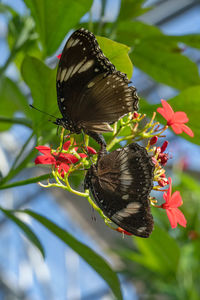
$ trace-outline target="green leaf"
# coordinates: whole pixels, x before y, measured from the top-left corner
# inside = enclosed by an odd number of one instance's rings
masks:
[[[30,161],[35,155],[36,153],[36,149],[32,149],[23,159],[17,167],[13,169],[11,168],[7,176],[1,179],[0,183],[2,186],[7,182],[13,178],[21,172],[27,165]]]
[[[2,77],[0,81],[0,97],[1,101],[0,102],[0,115],[1,115],[8,118],[13,117],[14,113],[17,111],[21,111],[25,113],[25,114],[29,114],[27,110],[28,106],[26,98],[20,90],[15,82],[10,79],[6,77]],[[0,130],[5,130],[9,129],[12,124],[7,122],[6,123],[2,122],[0,122]]]
[[[44,259],[45,257],[45,253],[43,247],[38,238],[29,226],[14,215],[14,212],[16,211],[8,210],[4,209],[0,207],[0,210],[12,221],[23,231],[26,236],[30,241],[31,242],[36,246],[41,253],[43,257]]]
[[[157,226],[156,225],[154,230],[149,239],[143,239],[135,237],[133,239],[138,249],[139,253],[133,251],[127,250],[122,251],[122,255],[132,260],[154,272],[157,272],[163,276],[170,278],[170,276],[175,276],[177,270],[180,254],[180,249],[176,241],[163,229]]]
[[[194,48],[195,48],[199,49],[200,47],[200,35],[198,34],[191,34],[189,35],[173,36],[168,36],[168,38],[177,42],[181,42],[190,46]],[[167,38],[166,41],[167,43]]]
[[[127,20],[129,19],[131,20],[136,17],[143,14],[151,9],[150,7],[146,8],[141,7],[146,0],[122,0],[121,2],[121,6],[119,15],[117,21],[118,19],[118,23],[119,22],[123,20]]]
[[[149,75],[155,80],[157,81],[181,90],[191,86],[198,85],[200,82],[197,66],[188,58],[180,53],[180,49],[178,47],[178,38],[174,40],[174,37],[164,35],[157,27],[145,24],[144,23],[135,21],[136,22],[123,22],[118,26],[117,35],[118,40],[129,44],[134,48],[130,56],[134,65]]]
[[[51,176],[51,174],[46,174],[39,176],[35,177],[20,181],[14,182],[10,184],[4,185],[0,185],[0,190],[5,189],[11,188],[19,186],[26,185],[30,184],[37,183],[50,178]]]
[[[42,62],[38,59],[30,56],[27,56],[22,63],[22,67],[21,72],[25,82],[29,87],[31,91],[32,96],[34,100],[34,105],[38,108],[46,112],[57,115],[58,113],[56,90],[56,71],[49,68]],[[29,107],[29,111],[31,112],[31,117],[33,118],[34,124],[35,129],[40,131],[48,128],[53,128],[48,121],[50,117],[46,115],[34,110]]]
[[[88,12],[92,4],[93,0],[82,0],[78,1],[64,0],[51,1],[45,0],[37,0],[33,1],[31,0],[25,0],[26,5],[30,8],[31,14],[35,20],[37,32],[39,33],[39,37],[43,47],[44,56],[48,56],[53,54],[57,49],[64,38],[70,29],[74,27],[79,21],[82,16],[87,12]]]
[[[71,248],[79,255],[107,282],[117,299],[122,299],[122,296],[120,288],[120,284],[117,276],[115,272],[111,268],[108,263],[92,250],[88,247],[74,238],[74,237],[65,230],[60,227],[45,217],[38,214],[29,210],[19,211],[19,212],[28,214],[39,222]]]
[[[133,52],[130,55],[132,59],[134,64],[140,69],[149,75],[155,80],[157,81],[173,87],[177,89],[182,90],[188,87],[200,84],[200,81],[198,73],[198,69],[196,65],[188,58],[180,54],[176,53],[169,52],[164,50],[162,45],[157,41],[156,43],[147,41],[143,41],[135,47]]]
[[[129,47],[125,45],[111,40],[104,37],[97,36],[98,44],[99,42],[100,47],[104,53],[115,66],[117,70],[118,70],[128,75],[129,80],[132,76],[133,70],[133,66],[128,54],[130,50],[130,48]]]

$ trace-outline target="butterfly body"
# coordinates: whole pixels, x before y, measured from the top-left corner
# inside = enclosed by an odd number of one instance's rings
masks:
[[[66,43],[62,53],[57,72],[57,96],[59,108],[63,117],[61,119],[57,119],[55,123],[64,127],[74,133],[80,133],[82,130],[94,138],[100,143],[102,143],[101,133],[112,131],[110,124],[116,121],[124,115],[138,109],[138,98],[135,87],[127,85],[130,83],[126,75],[116,70],[114,65],[103,54],[94,35],[87,30],[81,28],[73,33]]]
[[[149,194],[153,186],[153,181],[154,165],[145,148],[133,143],[124,148],[118,149],[110,153],[100,157],[96,165],[92,165],[87,174],[85,180],[85,188],[90,189],[97,204],[106,216],[123,229],[135,235],[142,237],[148,237],[153,229],[153,219],[150,210]]]

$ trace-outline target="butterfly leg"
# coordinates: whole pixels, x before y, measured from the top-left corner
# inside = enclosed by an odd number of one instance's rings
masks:
[[[100,155],[102,155],[107,154],[106,145],[106,143],[104,137],[100,134],[96,132],[91,131],[87,131],[87,134],[91,137],[99,144],[100,144],[101,148],[99,154]]]

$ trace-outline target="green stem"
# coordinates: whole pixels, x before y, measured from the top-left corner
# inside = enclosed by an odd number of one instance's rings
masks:
[[[107,148],[108,152],[111,148],[112,150],[112,148],[115,144],[119,142],[120,141],[116,138],[120,133],[123,127],[121,125],[119,128],[113,136],[108,145],[107,144]]]

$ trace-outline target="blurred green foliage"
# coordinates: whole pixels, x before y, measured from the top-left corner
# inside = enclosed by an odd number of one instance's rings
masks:
[[[31,129],[30,137],[20,150],[6,177],[1,179],[0,189],[10,188],[15,186],[37,182],[37,178],[32,178],[22,181],[13,181],[22,170],[33,167],[32,161],[35,155],[35,150],[25,152],[34,136],[36,144],[57,143],[56,129],[47,116],[30,109],[28,105],[31,94],[35,106],[58,117],[59,113],[57,105],[55,84],[56,68],[50,68],[46,63],[46,59],[52,56],[55,58],[55,53],[63,40],[70,31],[83,26],[94,32],[104,53],[115,64],[117,68],[131,77],[134,65],[147,74],[157,82],[173,87],[178,91],[178,95],[170,100],[174,109],[186,111],[190,119],[190,126],[195,134],[195,138],[191,140],[187,135],[182,136],[193,143],[200,144],[199,134],[200,96],[200,82],[197,65],[184,55],[179,45],[181,43],[199,49],[200,45],[200,35],[170,36],[164,35],[158,27],[142,23],[135,18],[152,8],[143,8],[144,0],[122,0],[118,17],[113,23],[104,21],[103,17],[106,6],[106,0],[102,0],[102,9],[100,18],[97,22],[93,22],[91,12],[92,0],[69,1],[56,0],[23,0],[27,7],[26,15],[22,16],[10,7],[0,3],[0,11],[8,20],[7,42],[10,49],[9,57],[0,69],[0,131],[8,131],[13,124],[20,124]],[[153,299],[160,296],[165,296],[169,299],[190,299],[195,300],[200,298],[199,280],[200,276],[200,200],[199,171],[195,176],[178,169],[174,170],[177,180],[177,189],[181,191],[184,202],[183,210],[188,222],[187,229],[170,230],[166,217],[153,210],[156,224],[155,230],[150,238],[146,240],[133,237],[130,248],[113,249],[125,262],[124,270],[119,270],[132,280],[141,280],[146,286],[147,299]],[[117,298],[121,300],[121,294],[117,277],[114,271],[98,255],[48,220],[31,212],[26,212],[44,225],[84,258],[107,282]],[[18,225],[40,251],[44,255],[43,247],[31,228],[17,218],[13,211],[0,209],[9,218]],[[157,107],[142,99],[140,106],[141,111],[150,115]],[[17,80],[12,80],[6,76],[6,71],[10,64],[14,64],[19,75]],[[88,23],[80,23],[81,18],[88,12]],[[30,93],[25,93],[21,86],[25,82],[29,89]],[[16,117],[17,112],[22,113],[23,117]],[[42,179],[50,177],[48,172]],[[92,147],[95,142],[90,140]],[[74,183],[80,182],[74,178]]]

